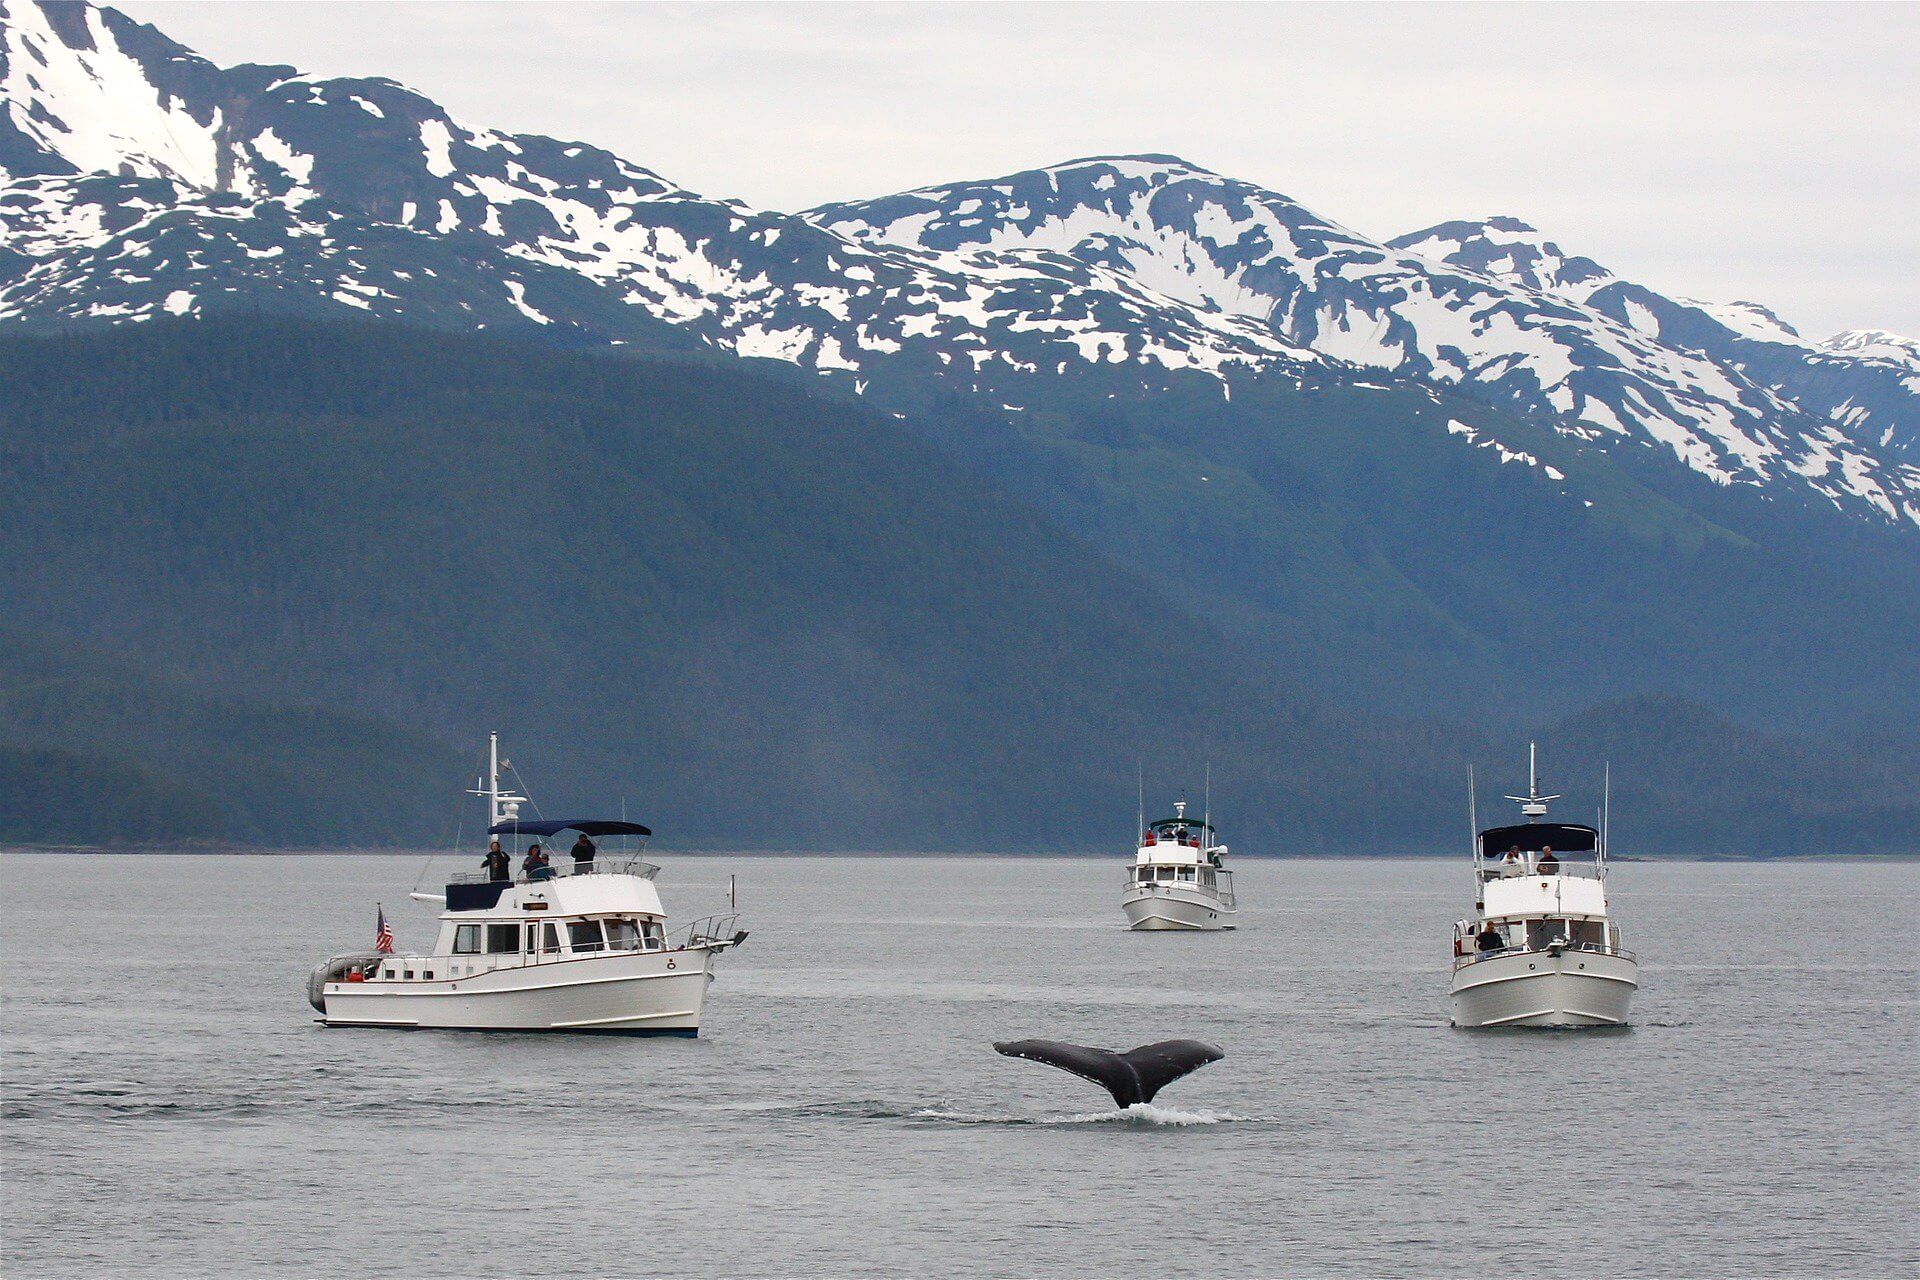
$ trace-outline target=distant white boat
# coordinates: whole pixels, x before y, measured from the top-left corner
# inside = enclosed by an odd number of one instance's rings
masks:
[[[1175,803],[1175,816],[1146,824],[1127,872],[1122,904],[1132,930],[1214,930],[1234,928],[1236,909],[1231,872],[1223,867],[1228,846],[1215,843],[1210,821],[1186,817],[1186,800]]]
[[[1543,821],[1549,802],[1561,797],[1539,795],[1534,750],[1530,743],[1528,794],[1506,797],[1520,804],[1524,822],[1475,832],[1476,915],[1453,926],[1452,1023],[1462,1028],[1619,1026],[1627,1023],[1638,980],[1637,957],[1622,947],[1620,926],[1610,918],[1606,893],[1607,859],[1604,808],[1601,828]]]
[[[455,877],[441,894],[414,893],[413,898],[444,904],[436,944],[430,953],[403,955],[371,951],[334,956],[313,971],[308,996],[327,1026],[697,1035],[716,956],[745,939],[731,915],[709,917],[667,935],[665,913],[654,883],[657,865],[626,856],[575,863],[563,853],[552,866],[498,878],[486,872]],[[474,790],[488,802],[488,832],[515,844],[572,830],[591,837],[651,835],[644,825],[606,820],[522,820],[518,810],[526,798],[502,789],[496,734],[490,740],[489,777]]]

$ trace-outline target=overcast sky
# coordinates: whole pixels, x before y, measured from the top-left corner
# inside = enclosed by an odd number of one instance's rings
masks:
[[[1359,231],[1382,238],[1453,217],[1515,214],[1619,273],[1670,293],[1765,302],[1811,337],[1863,326],[1920,334],[1920,5],[1337,5],[697,5],[130,0],[118,6],[220,62],[287,62],[321,75],[387,75],[423,92],[470,122],[595,142],[699,192],[781,210],[1112,152],[1166,152],[1285,193]]]

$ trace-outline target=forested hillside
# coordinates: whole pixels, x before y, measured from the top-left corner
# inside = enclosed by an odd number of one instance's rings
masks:
[[[957,395],[912,406],[911,419],[927,436],[1021,494],[1270,665],[1339,703],[1394,714],[1438,714],[1498,729],[1546,720],[1624,696],[1683,695],[1774,732],[1839,729],[1865,720],[1920,719],[1920,540],[1718,485],[1650,450],[1629,460],[1581,451],[1551,430],[1411,386],[1357,386],[1310,378],[1243,385],[1229,400],[1195,383],[1150,395],[1064,378],[1019,396],[1045,408],[1010,415]]]
[[[1055,500],[1059,487],[932,446],[917,425],[737,365],[555,352],[492,339],[368,325],[230,321],[159,324],[85,336],[0,339],[0,501],[8,513],[0,582],[17,640],[0,675],[0,833],[12,838],[221,838],[301,844],[442,842],[453,832],[485,730],[497,727],[547,810],[629,808],[676,846],[1077,849],[1119,845],[1131,825],[1136,762],[1163,799],[1211,763],[1237,848],[1275,852],[1446,848],[1456,842],[1466,762],[1512,759],[1517,719],[1445,724],[1412,702],[1398,719],[1320,696],[1069,532],[1082,513]],[[1766,850],[1910,844],[1900,766],[1889,765],[1857,804],[1780,770],[1727,778],[1706,803],[1637,817],[1643,849],[1701,848],[1763,793],[1806,819]],[[1697,767],[1737,739],[1745,760],[1787,748],[1721,721],[1621,711],[1620,773],[1654,724],[1664,774]]]

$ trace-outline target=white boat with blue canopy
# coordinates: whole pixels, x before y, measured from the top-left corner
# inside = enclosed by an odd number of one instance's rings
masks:
[[[412,898],[441,905],[436,942],[430,951],[408,954],[373,951],[335,955],[315,970],[309,985],[309,998],[327,1026],[697,1035],[717,956],[745,939],[733,913],[711,916],[670,932],[655,882],[660,869],[631,851],[602,854],[597,839],[646,841],[652,832],[637,822],[594,819],[522,819],[519,811],[527,798],[502,789],[497,734],[489,743],[489,776],[474,791],[488,801],[488,834],[514,846],[576,832],[576,853],[545,864],[526,857],[516,872],[506,858],[481,858],[482,871],[454,876],[439,894],[414,892]]]
[[[1122,904],[1130,929],[1142,931],[1210,931],[1235,928],[1236,906],[1231,872],[1223,864],[1229,849],[1216,841],[1214,826],[1206,817],[1188,817],[1186,799],[1174,803],[1175,816],[1142,824],[1143,829],[1125,876]]]
[[[1452,1021],[1459,1028],[1625,1026],[1638,983],[1638,958],[1622,946],[1620,925],[1610,917],[1607,895],[1607,801],[1603,800],[1601,826],[1545,821],[1548,804],[1560,796],[1539,794],[1534,749],[1530,743],[1528,794],[1506,797],[1520,804],[1523,822],[1475,832],[1473,851],[1476,891],[1476,916],[1455,923],[1453,934]]]

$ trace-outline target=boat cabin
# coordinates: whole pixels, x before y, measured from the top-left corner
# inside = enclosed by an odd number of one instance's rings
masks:
[[[1479,935],[1490,926],[1501,939],[1501,950],[1542,951],[1558,945],[1570,949],[1613,951],[1620,949],[1619,928],[1609,920],[1605,889],[1605,863],[1599,831],[1583,824],[1532,822],[1481,831],[1476,845],[1479,919],[1456,923],[1455,955],[1471,958],[1486,953],[1479,947]]]
[[[1214,828],[1205,820],[1181,815],[1147,824],[1136,851],[1135,864],[1130,873],[1129,883],[1141,885],[1189,885],[1217,894],[1230,893],[1231,873],[1223,869],[1222,858],[1227,848],[1214,844]]]

